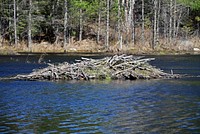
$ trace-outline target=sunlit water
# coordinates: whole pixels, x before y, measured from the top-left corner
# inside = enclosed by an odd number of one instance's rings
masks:
[[[0,133],[87,133],[104,133],[108,134],[117,133],[167,133],[200,133],[200,77],[188,78],[168,80],[152,80],[130,81],[63,81],[53,82],[31,81],[0,81]],[[200,75],[200,56],[162,56],[156,58],[157,60],[152,62],[152,64],[161,68],[167,72],[173,70],[174,73],[179,73],[192,75],[196,76]],[[11,76],[20,73],[29,73],[33,69],[47,66],[44,64],[37,64],[38,56],[29,57],[25,56],[10,57],[9,56],[0,57],[0,76]],[[53,56],[48,56],[43,60],[54,62],[61,62],[66,60],[71,62],[81,57]]]

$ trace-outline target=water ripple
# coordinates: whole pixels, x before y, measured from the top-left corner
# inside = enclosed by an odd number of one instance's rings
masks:
[[[57,82],[39,82],[13,81],[8,84],[0,82],[1,87],[0,102],[0,133],[81,133],[107,133],[111,134],[118,133],[200,133],[200,92],[197,88],[197,84],[192,83],[187,86],[180,84],[184,80],[150,80],[148,81],[115,81],[109,82],[97,81],[81,82],[77,81],[56,83]],[[187,82],[190,83],[189,79]]]

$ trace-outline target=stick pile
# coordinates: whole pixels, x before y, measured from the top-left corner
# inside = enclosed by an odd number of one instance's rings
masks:
[[[153,58],[149,58],[135,57],[132,55],[127,56],[127,55],[116,55],[112,57],[106,57],[102,59],[95,59],[83,58],[80,60],[76,60],[76,63],[70,64],[66,62],[58,64],[58,65],[49,64],[49,66],[45,68],[36,70],[33,70],[33,72],[27,75],[18,75],[12,78],[14,79],[35,80],[80,80],[101,79],[128,79],[132,80],[141,79],[150,79],[171,78],[175,78],[179,77],[179,75],[171,74],[166,73],[161,70],[154,67],[149,64],[148,62],[152,60],[156,60]]]

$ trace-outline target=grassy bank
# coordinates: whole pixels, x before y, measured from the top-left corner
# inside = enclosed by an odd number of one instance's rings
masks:
[[[78,53],[76,54],[83,53],[94,53],[98,54],[103,53],[112,53],[110,54],[125,53],[129,54],[142,55],[148,54],[155,55],[167,55],[188,54],[200,54],[200,40],[198,37],[197,39],[186,41],[181,41],[183,42],[177,41],[172,44],[167,43],[161,40],[159,44],[158,44],[153,50],[149,44],[149,43],[139,44],[135,44],[135,45],[131,44],[127,44],[123,45],[122,49],[119,49],[119,45],[116,43],[111,43],[111,44],[108,48],[103,45],[105,44],[101,43],[97,44],[95,41],[87,39],[86,40],[78,41],[68,44],[65,49],[61,44],[51,44],[47,42],[37,43],[33,43],[31,49],[30,47],[29,49],[25,43],[19,43],[17,46],[13,45],[3,44],[0,48],[0,55],[15,55],[19,54],[36,53],[57,53],[61,54],[68,53]]]

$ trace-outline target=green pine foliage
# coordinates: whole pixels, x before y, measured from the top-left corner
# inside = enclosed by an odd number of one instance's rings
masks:
[[[179,0],[180,3],[184,4],[184,5],[189,7],[194,10],[200,10],[200,0]]]

